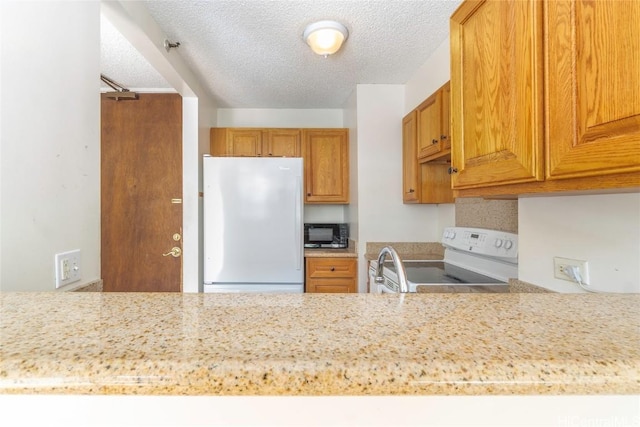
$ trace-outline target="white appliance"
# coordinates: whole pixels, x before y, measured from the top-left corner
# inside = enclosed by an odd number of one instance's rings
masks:
[[[417,286],[428,286],[445,291],[474,292],[509,292],[508,279],[518,277],[518,234],[488,229],[463,227],[449,227],[444,230],[441,241],[445,248],[443,260],[419,260],[403,261],[410,292],[416,292]],[[396,270],[388,258],[384,262],[383,273],[384,283],[375,283],[377,261],[371,262],[369,271],[370,291],[374,293],[399,293],[398,276]]]
[[[257,292],[300,293],[304,292],[303,205],[303,164],[301,158],[223,157],[205,156],[203,160],[204,214],[204,292]]]

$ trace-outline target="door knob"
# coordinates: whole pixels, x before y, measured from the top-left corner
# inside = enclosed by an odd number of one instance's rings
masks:
[[[181,255],[181,249],[178,247],[174,247],[168,252],[161,255],[164,257],[171,255],[175,258],[182,256]]]

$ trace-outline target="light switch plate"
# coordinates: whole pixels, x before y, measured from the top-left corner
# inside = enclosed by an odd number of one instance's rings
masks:
[[[80,250],[74,250],[55,255],[55,283],[57,288],[73,283],[81,279],[81,254]]]

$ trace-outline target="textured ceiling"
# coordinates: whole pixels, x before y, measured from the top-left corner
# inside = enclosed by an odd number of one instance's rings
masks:
[[[404,84],[448,36],[449,17],[462,1],[456,0],[236,0],[173,1],[144,1],[152,16],[172,42],[178,41],[182,44],[176,51],[210,91],[220,107],[233,108],[341,108],[356,84]],[[102,73],[130,88],[167,88],[169,84],[107,23],[103,23]],[[301,38],[305,26],[317,20],[336,19],[349,29],[349,38],[337,54],[324,58],[313,53]]]

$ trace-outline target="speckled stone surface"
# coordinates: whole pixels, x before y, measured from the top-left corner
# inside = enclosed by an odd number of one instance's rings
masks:
[[[470,227],[487,228],[518,234],[518,200],[486,200],[482,198],[457,198],[455,204],[455,220],[456,226],[463,227]]]
[[[438,260],[444,258],[444,248],[440,242],[366,242],[366,248],[365,259],[369,261],[373,260],[377,260],[380,250],[385,246],[392,246],[397,252],[403,260]]]
[[[0,293],[0,393],[142,394],[161,395],[393,395],[640,394],[640,295],[542,294],[292,294],[139,294],[51,292],[47,293]]]
[[[349,248],[345,249],[304,249],[304,256],[307,257],[325,258],[330,257],[334,258],[337,257],[351,257],[356,258],[358,255],[354,248]]]
[[[59,289],[63,291],[82,292],[103,292],[103,280],[97,280],[92,282],[76,286],[75,287],[71,286]]]
[[[509,279],[509,286],[510,292],[519,293],[550,293],[554,292],[548,289],[515,279]]]

